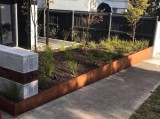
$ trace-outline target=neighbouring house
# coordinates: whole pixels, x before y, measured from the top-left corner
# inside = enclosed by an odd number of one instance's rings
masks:
[[[32,18],[34,18],[31,13],[33,12],[33,1],[31,0],[0,0],[0,44],[12,46],[23,47],[27,48],[31,48],[34,43],[34,33],[33,22]],[[23,8],[24,3],[25,1],[28,5],[26,9]],[[37,10],[37,5],[35,5],[35,16],[37,16],[36,8]],[[36,17],[35,18],[36,20]]]
[[[128,6],[128,0],[54,0],[54,2],[49,4],[49,9],[61,10],[78,11],[97,11],[98,9],[103,10],[105,10],[105,12],[120,13],[125,12],[123,11],[127,10]]]

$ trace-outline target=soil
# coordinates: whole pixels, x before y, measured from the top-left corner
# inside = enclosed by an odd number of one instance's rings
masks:
[[[104,65],[114,60],[121,59],[119,58],[125,57],[123,56],[128,54],[122,54],[124,55],[117,53],[111,54],[104,50],[99,50],[101,51],[94,49],[86,48],[85,50],[80,48],[71,50],[73,53],[73,57],[72,61],[73,61],[77,62],[78,66],[76,75],[73,75],[69,67],[68,62],[71,60],[66,59],[64,53],[65,55],[65,51],[61,52],[57,51],[54,51],[53,55],[54,59],[54,63],[53,64],[55,69],[54,70],[54,74],[50,77],[47,78],[47,82],[45,87],[44,85],[44,88],[40,88],[40,91],[44,90],[44,89],[52,87],[58,84],[67,80],[69,80],[75,77],[90,71],[96,68]],[[39,70],[38,79],[41,80],[43,72],[40,70]],[[111,58],[113,59],[109,60],[102,57],[109,56],[108,55],[113,57]],[[87,59],[87,57],[90,55],[92,55],[91,59]],[[44,54],[41,51],[40,56]],[[39,69],[41,69],[41,66],[38,67],[40,67]],[[92,60],[94,61],[89,61]]]

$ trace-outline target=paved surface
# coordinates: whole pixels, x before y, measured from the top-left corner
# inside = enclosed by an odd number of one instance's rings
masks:
[[[28,112],[21,115],[14,119],[128,119],[133,112],[143,103],[155,88],[159,85],[160,81],[160,58],[148,59],[132,67],[97,82],[72,93],[62,97],[49,103]],[[8,114],[2,111],[3,119],[8,119],[13,118]]]
[[[53,49],[59,49],[62,45],[66,48],[72,45],[72,44],[77,45],[79,45],[79,43],[67,41],[56,39],[49,38],[49,44],[52,48]],[[37,48],[38,46],[38,51],[43,51],[45,49],[46,45],[46,38],[42,37],[41,36],[38,40],[38,44]],[[33,48],[34,50],[34,47]]]

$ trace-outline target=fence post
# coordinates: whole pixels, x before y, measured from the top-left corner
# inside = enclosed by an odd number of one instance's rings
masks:
[[[110,37],[111,28],[112,22],[112,13],[110,13],[109,16],[109,22],[108,35],[108,40]]]
[[[46,13],[45,12],[47,11],[43,10],[43,37],[47,36],[46,35]]]
[[[46,16],[46,44],[48,47],[49,43],[49,3],[47,2]]]
[[[71,39],[73,42],[74,38],[74,34],[73,36],[74,28],[74,11],[72,11],[72,20],[71,33]]]

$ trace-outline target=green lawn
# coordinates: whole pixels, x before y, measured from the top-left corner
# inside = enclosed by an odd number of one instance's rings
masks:
[[[145,104],[142,104],[138,110],[129,118],[132,119],[160,119],[160,85],[156,90],[144,103]]]

